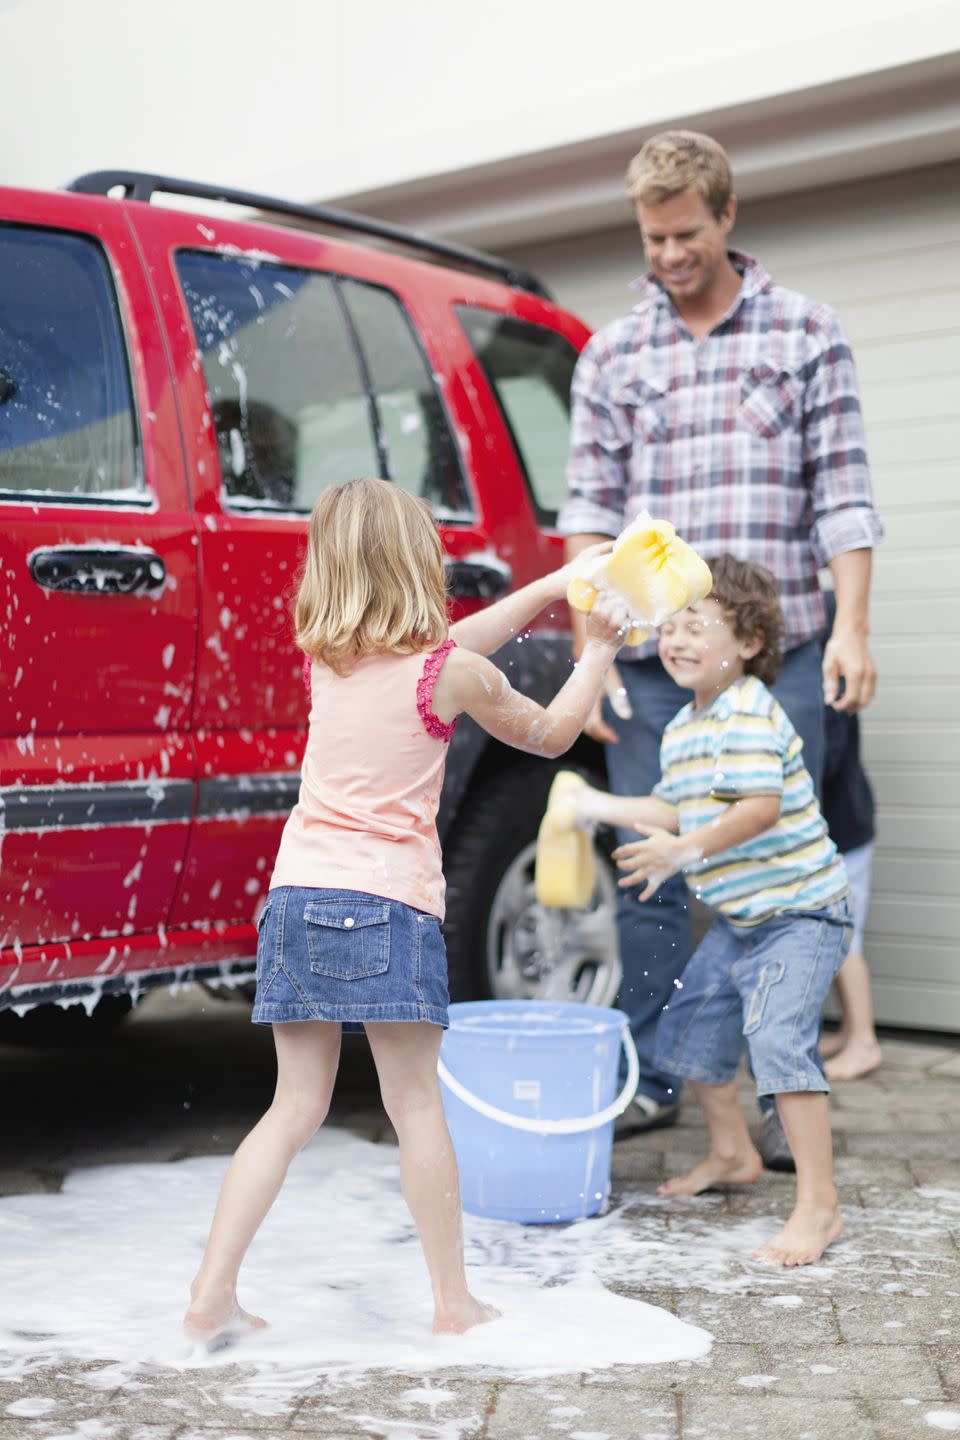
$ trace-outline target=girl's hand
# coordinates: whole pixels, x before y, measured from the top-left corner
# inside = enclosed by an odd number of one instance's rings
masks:
[[[638,899],[644,901],[652,897],[666,880],[697,858],[690,850],[689,840],[659,827],[636,825],[635,829],[647,839],[622,845],[613,851],[613,856],[624,875],[618,882],[620,889],[647,882]]]
[[[601,592],[586,619],[586,644],[598,644],[618,650],[624,643],[631,627],[630,617],[626,605],[623,601]]]
[[[565,599],[568,587],[571,580],[580,576],[585,568],[589,568],[591,562],[611,553],[615,542],[611,539],[587,547],[580,551],[575,558],[569,561],[549,576],[551,583],[556,585],[556,599]]]

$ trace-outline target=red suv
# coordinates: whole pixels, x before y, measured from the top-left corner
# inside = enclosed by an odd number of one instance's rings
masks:
[[[288,614],[311,506],[323,487],[363,473],[385,476],[429,500],[443,534],[455,610],[477,606],[557,563],[560,542],[551,528],[563,486],[570,376],[588,330],[507,263],[346,214],[149,175],[106,173],[82,177],[61,194],[0,189],[0,569],[5,623],[0,652],[0,1009],[78,1000],[108,1019],[148,984],[248,976],[255,951],[255,916],[266,891],[283,821],[295,799],[307,709]],[[440,821],[449,891],[448,943],[452,994],[611,1000],[618,974],[606,875],[595,913],[570,923],[537,913],[532,894],[532,845],[552,767],[515,754],[462,723],[451,751]],[[570,663],[561,608],[498,657],[516,685],[545,699]],[[157,194],[217,202],[209,214],[152,203]],[[330,229],[360,231],[378,246],[330,238]]]

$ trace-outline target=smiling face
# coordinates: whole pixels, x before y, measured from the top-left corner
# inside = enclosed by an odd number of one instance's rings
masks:
[[[736,211],[736,200],[731,196],[719,217],[715,216],[699,193],[691,189],[658,204],[638,200],[635,207],[649,267],[680,309],[686,302],[709,301],[711,294],[723,284],[732,268],[727,257],[726,242],[733,225]]]
[[[736,636],[731,618],[714,598],[707,597],[674,616],[662,625],[659,632],[659,654],[667,672],[678,685],[693,690],[697,709],[707,705],[728,686],[743,675],[747,660],[758,654],[763,644],[762,634],[745,641]]]

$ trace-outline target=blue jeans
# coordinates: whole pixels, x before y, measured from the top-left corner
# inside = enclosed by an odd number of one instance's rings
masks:
[[[759,1096],[829,1090],[818,1051],[821,1006],[848,951],[851,932],[849,903],[845,899],[819,910],[782,913],[752,927],[738,927],[719,916],[688,963],[682,987],[664,1011],[656,1032],[657,1063],[677,1074],[712,1085],[724,1085],[734,1079],[745,1042]]]
[[[661,1013],[673,995],[692,950],[687,887],[681,875],[668,880],[650,901],[638,903],[636,888],[620,892],[617,919],[622,976],[619,1005],[628,1015],[640,1062],[638,1090],[661,1104],[677,1102],[681,1081],[654,1062],[654,1035]],[[691,693],[673,683],[656,656],[644,660],[620,662],[618,668],[633,711],[631,720],[619,720],[605,704],[605,718],[619,736],[619,743],[604,747],[611,792],[621,795],[648,795],[660,777],[659,746],[665,725],[691,698]],[[787,652],[773,691],[804,743],[804,761],[819,790],[823,761],[824,733],[820,646],[812,641]],[[617,831],[621,843],[638,838],[635,832]]]

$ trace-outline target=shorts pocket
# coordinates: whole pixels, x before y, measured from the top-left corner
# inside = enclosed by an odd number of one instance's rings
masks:
[[[377,902],[331,900],[307,902],[303,913],[310,969],[314,973],[340,980],[352,980],[385,974],[388,969],[390,944],[390,911],[388,905]]]
[[[784,962],[777,960],[772,960],[762,965],[755,988],[750,998],[744,1021],[743,1031],[744,1037],[753,1034],[760,1026],[769,992],[773,985],[781,981],[785,972]]]
[[[765,439],[774,439],[792,424],[801,394],[801,385],[796,376],[773,365],[763,364],[751,368],[741,377],[739,416],[748,428]]]

